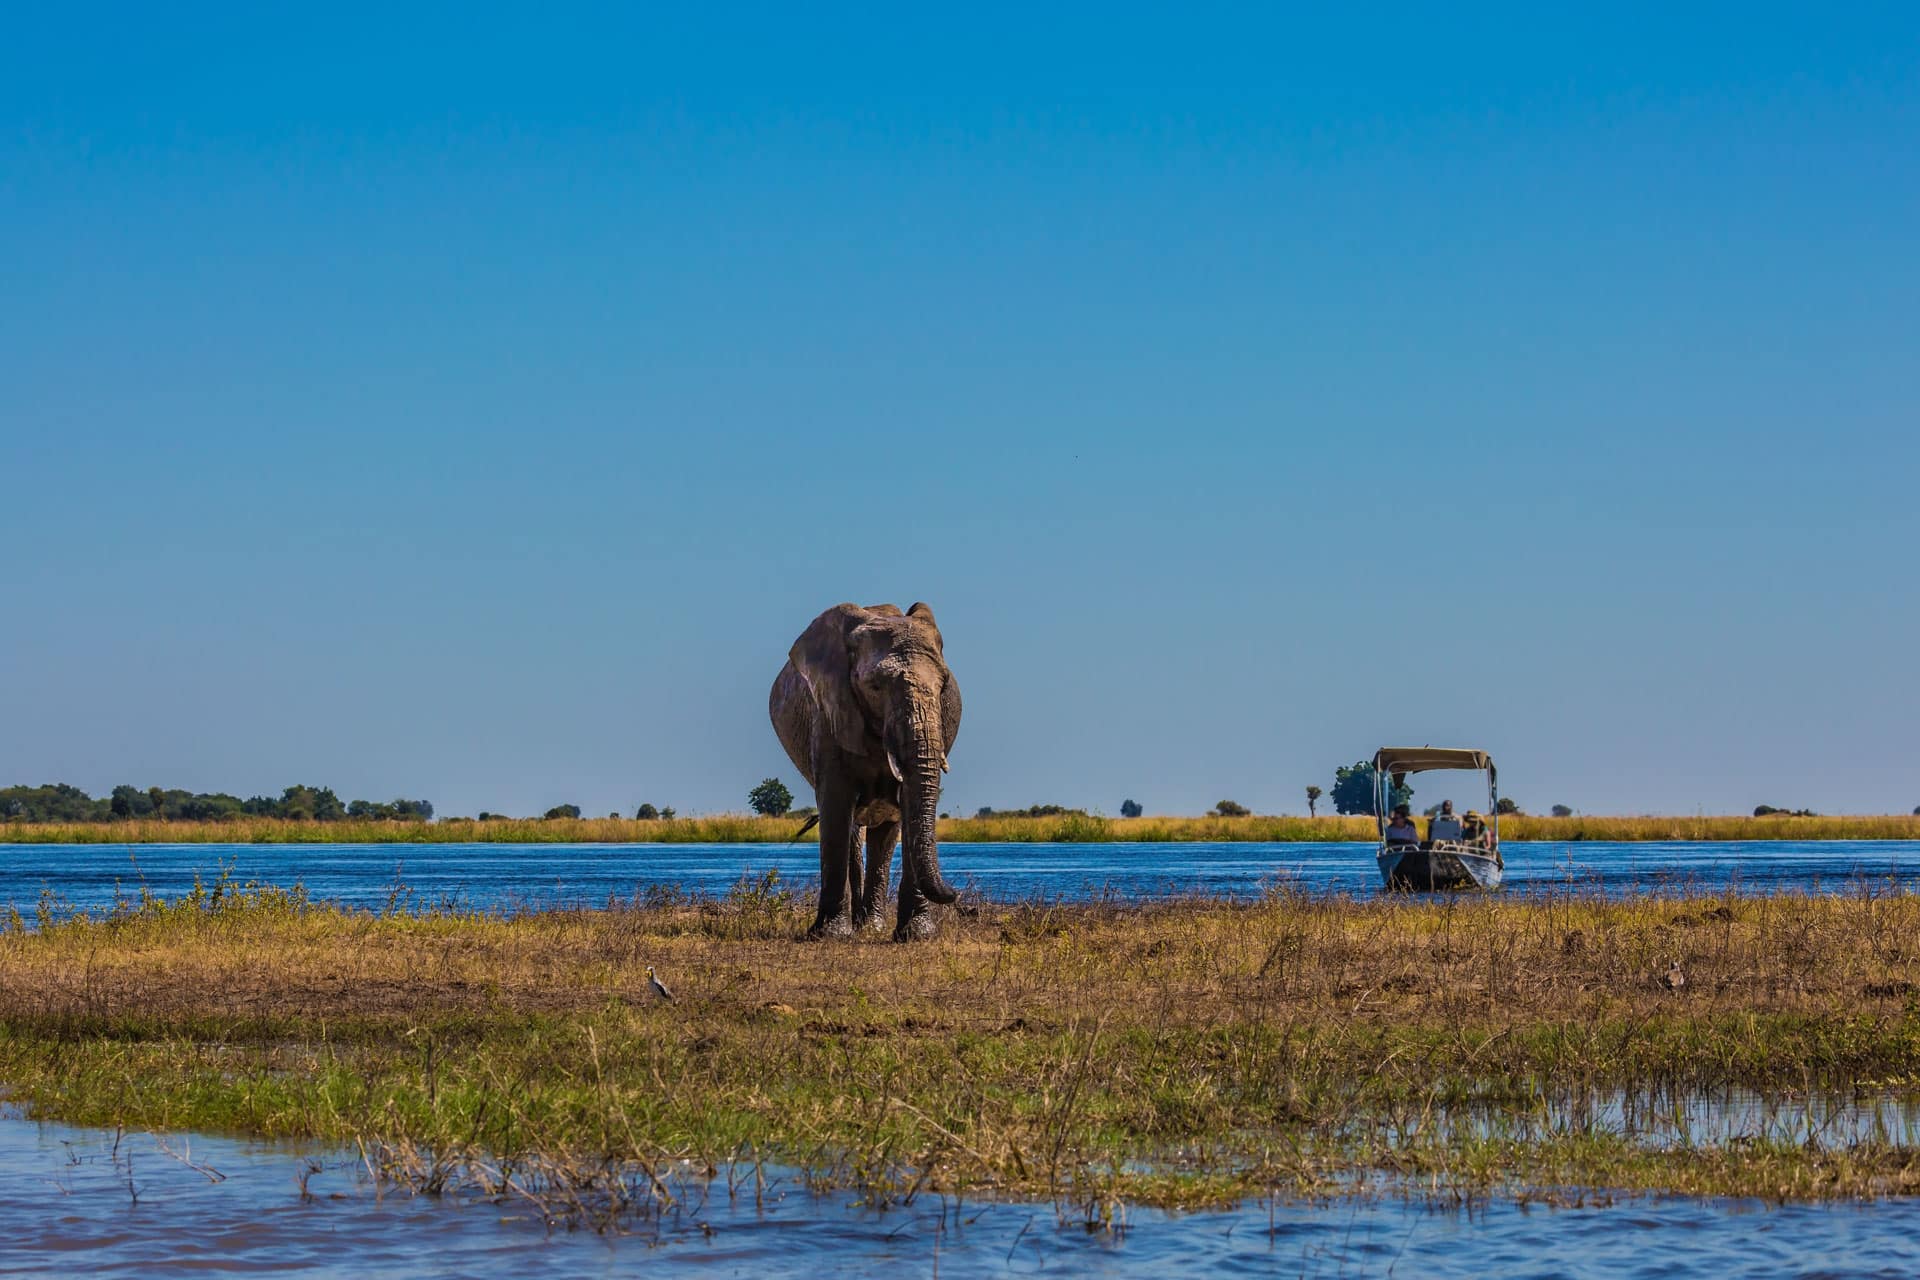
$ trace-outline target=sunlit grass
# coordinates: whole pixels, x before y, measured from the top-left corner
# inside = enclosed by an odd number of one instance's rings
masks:
[[[1794,1128],[1793,1109],[1816,1097],[1843,1106],[1866,1091],[1920,1099],[1920,898],[1866,887],[1849,896],[1498,899],[1305,898],[1278,893],[1254,903],[974,907],[927,944],[798,942],[811,911],[770,878],[710,900],[659,890],[640,904],[514,915],[341,910],[284,890],[211,885],[184,902],[134,901],[91,919],[19,921],[0,933],[0,1079],[38,1114],[73,1121],[364,1142],[424,1178],[460,1169],[648,1167],[672,1159],[778,1158],[889,1195],[911,1187],[1195,1204],[1272,1190],[1329,1191],[1384,1177],[1411,1178],[1446,1194],[1585,1185],[1796,1197],[1920,1191],[1916,1121],[1866,1135]],[[1745,1090],[1781,1108],[1781,1127],[1728,1141],[1696,1137],[1678,1121],[1652,1144],[1593,1121],[1595,1099],[1630,1097],[1655,1114]],[[676,989],[673,1005],[650,996],[648,964]]]
[[[220,822],[0,823],[0,843],[687,843],[780,843],[793,840],[802,820],[730,814],[662,820],[603,819],[504,819],[423,823],[342,821],[325,823],[252,817]],[[939,822],[939,839],[956,842],[1315,842],[1370,841],[1376,837],[1372,818],[1331,816],[1165,817],[1118,818],[1070,813],[1043,817],[950,818]],[[1500,833],[1506,841],[1622,841],[1920,840],[1920,815],[1904,815],[1766,816],[1577,816],[1566,818],[1514,815],[1501,818]]]

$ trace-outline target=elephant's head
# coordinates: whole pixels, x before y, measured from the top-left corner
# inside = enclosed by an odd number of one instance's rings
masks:
[[[882,787],[897,787],[903,842],[903,872],[926,898],[939,903],[951,903],[957,894],[941,877],[935,831],[941,776],[958,729],[962,706],[958,686],[944,660],[942,637],[929,606],[917,602],[904,614],[892,604],[865,608],[845,603],[823,613],[793,645],[789,660],[805,681],[822,716],[819,731],[848,759],[865,763],[867,776]]]

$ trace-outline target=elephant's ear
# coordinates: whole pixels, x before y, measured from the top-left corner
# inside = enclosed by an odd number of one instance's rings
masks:
[[[833,741],[844,750],[856,753],[862,749],[865,736],[865,722],[852,690],[849,642],[852,631],[868,618],[868,612],[848,602],[821,613],[793,644],[788,658],[804,681]]]
[[[909,609],[906,616],[918,620],[932,633],[938,651],[944,652],[943,639],[930,606],[923,602],[915,602]]]
[[[941,699],[941,715],[943,739],[943,753],[950,753],[955,742],[962,715],[962,702],[957,682],[949,671],[942,686]]]

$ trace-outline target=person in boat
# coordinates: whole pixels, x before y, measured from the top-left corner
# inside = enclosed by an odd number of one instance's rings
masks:
[[[1483,846],[1487,843],[1488,831],[1484,820],[1478,812],[1470,810],[1463,815],[1461,840],[1469,845]]]
[[[1414,845],[1419,844],[1419,831],[1410,816],[1410,807],[1402,805],[1393,808],[1385,833],[1387,843]]]
[[[1458,842],[1462,837],[1462,826],[1453,809],[1452,801],[1443,801],[1439,811],[1430,822],[1428,835],[1430,843],[1437,843],[1443,841]]]

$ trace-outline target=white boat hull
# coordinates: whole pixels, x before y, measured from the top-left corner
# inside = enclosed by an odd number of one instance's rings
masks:
[[[1488,890],[1498,888],[1503,880],[1503,862],[1496,850],[1489,851],[1483,847],[1444,842],[1432,849],[1410,845],[1382,845],[1377,855],[1383,883],[1387,888],[1422,891]]]

